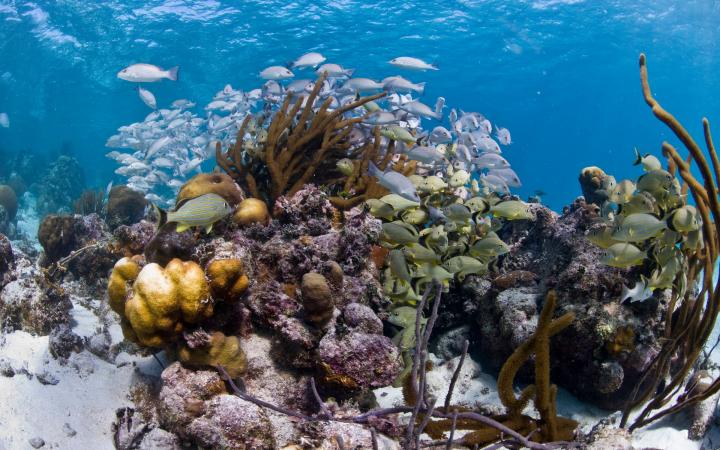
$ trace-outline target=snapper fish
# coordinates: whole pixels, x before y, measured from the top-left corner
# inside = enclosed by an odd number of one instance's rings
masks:
[[[345,69],[341,66],[337,64],[327,63],[321,65],[316,71],[316,75],[321,75],[326,72],[328,77],[351,77],[355,70],[353,69]]]
[[[416,70],[420,71],[431,70],[438,70],[437,66],[429,64],[422,60],[414,57],[401,56],[392,59],[388,62],[393,66],[409,70]]]
[[[157,104],[155,96],[149,90],[145,89],[141,86],[138,86],[137,90],[140,98],[149,108],[153,109],[157,109]]]
[[[179,65],[167,70],[162,69],[156,65],[141,63],[128,66],[117,73],[117,78],[127,81],[134,82],[156,82],[164,79],[168,79],[176,82],[178,78]]]
[[[168,212],[161,209],[155,205],[155,208],[159,215],[158,225],[158,229],[168,223],[177,223],[176,231],[181,232],[193,227],[203,227],[208,234],[212,229],[214,224],[229,215],[233,209],[223,197],[213,193],[209,193],[194,198],[187,201],[177,210]]]
[[[418,101],[410,101],[412,102],[405,103],[399,106],[399,108],[412,114],[418,116],[440,120],[442,119],[442,114],[437,108],[433,111],[430,107]]]
[[[437,144],[446,144],[452,142],[452,135],[450,131],[445,128],[441,126],[438,126],[433,129],[428,138],[430,142]]]
[[[297,69],[301,69],[311,67],[316,67],[326,61],[326,58],[321,54],[317,52],[310,52],[301,56],[290,64],[291,68]]]
[[[416,189],[412,182],[405,176],[391,169],[383,172],[372,162],[369,163],[368,173],[378,179],[378,183],[393,193],[412,201],[419,203],[420,199],[417,194]]]
[[[512,142],[510,132],[505,128],[500,127],[496,126],[495,133],[497,139],[499,143],[506,146],[511,144]]]
[[[435,164],[443,162],[445,160],[445,156],[434,147],[420,146],[416,146],[408,151],[406,154],[409,159],[413,160],[418,161],[425,164]]]
[[[290,78],[294,77],[294,73],[287,68],[282,66],[270,66],[261,71],[259,74],[260,77],[266,80],[281,80]]]
[[[373,80],[366,78],[352,78],[344,83],[341,90],[344,92],[365,92],[379,90],[383,90],[383,85]]]
[[[387,77],[381,81],[385,90],[397,92],[415,92],[419,95],[422,95],[424,91],[426,83],[425,82],[417,83],[413,83],[406,79],[400,76],[393,76],[391,77]]]

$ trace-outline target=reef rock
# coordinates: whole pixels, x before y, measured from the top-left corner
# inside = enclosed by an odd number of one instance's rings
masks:
[[[26,265],[18,271],[17,279],[7,284],[0,293],[0,327],[5,330],[17,330],[21,329],[31,333],[46,335],[58,326],[69,323],[70,319],[69,311],[72,307],[72,303],[63,289],[46,279],[42,271],[24,260]]]
[[[72,212],[73,201],[80,196],[85,186],[85,182],[82,165],[73,157],[66,155],[62,155],[49,165],[47,170],[36,185],[37,204],[38,212],[42,215],[50,213]],[[37,175],[31,172],[31,178],[25,179],[37,179]]]
[[[213,371],[192,371],[184,368],[178,363],[174,363],[163,371],[162,378],[163,385],[160,392],[159,419],[164,428],[203,448],[218,449],[230,448],[237,449],[273,448],[275,444],[272,425],[263,409],[256,405],[226,393],[224,384],[217,373]]]
[[[142,193],[134,190],[126,186],[114,186],[110,191],[107,203],[107,222],[110,228],[114,229],[121,225],[131,225],[138,222],[143,218],[145,209],[147,202]]]
[[[512,249],[499,260],[498,270],[480,278],[472,276],[450,296],[454,303],[445,304],[456,312],[446,314],[445,324],[455,324],[464,311],[475,311],[476,326],[471,326],[474,345],[497,369],[514,349],[535,331],[542,300],[548,288],[555,289],[559,298],[556,316],[572,310],[577,317],[570,327],[552,339],[551,351],[553,382],[567,389],[580,398],[610,409],[621,408],[630,392],[640,380],[640,374],[655,354],[661,334],[666,301],[660,294],[641,303],[621,303],[620,296],[623,284],[629,284],[634,275],[630,270],[608,267],[599,262],[601,250],[587,240],[583,234],[597,221],[597,207],[579,198],[560,216],[542,205],[531,205],[536,220],[510,222],[498,234]],[[531,378],[532,369],[529,364],[521,374]]]
[[[15,263],[15,259],[10,240],[4,235],[0,234],[0,292],[4,286],[12,280],[13,276],[13,271]]]
[[[0,205],[6,210],[8,217],[10,221],[14,220],[17,213],[18,205],[18,201],[17,196],[15,190],[11,186],[7,185],[0,185]]]

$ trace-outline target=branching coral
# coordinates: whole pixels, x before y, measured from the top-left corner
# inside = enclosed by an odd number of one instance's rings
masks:
[[[291,96],[286,97],[282,105],[273,117],[267,129],[263,129],[262,147],[251,158],[244,150],[244,135],[251,128],[262,127],[263,119],[257,124],[253,115],[247,115],[239,129],[235,144],[225,153],[218,142],[216,149],[217,164],[230,175],[247,192],[256,198],[266,200],[271,206],[280,195],[292,195],[308,183],[332,184],[333,178],[341,177],[335,162],[353,156],[349,137],[354,125],[360,122],[362,118],[344,118],[343,114],[385,95],[379,94],[361,98],[349,104],[330,111],[331,99],[325,100],[316,112],[315,102],[325,79],[323,74],[316,82],[312,91],[307,97],[299,96],[291,106]]]
[[[702,244],[694,248],[686,247],[684,253],[687,258],[687,269],[678,275],[686,278],[688,287],[698,284],[698,290],[673,285],[671,302],[665,320],[665,334],[659,354],[646,370],[643,383],[639,383],[624,411],[621,426],[627,426],[632,409],[647,404],[628,428],[636,429],[705,399],[720,391],[720,378],[714,380],[706,389],[672,400],[688,379],[692,368],[696,363],[716,321],[720,305],[720,282],[713,284],[712,276],[718,257],[718,221],[720,217],[720,203],[717,186],[720,179],[720,164],[714,145],[708,120],[703,118],[704,137],[710,163],[700,146],[674,116],[664,109],[652,95],[648,79],[645,54],[639,60],[643,96],[654,115],[670,129],[689,151],[687,159],[682,158],[674,147],[665,141],[662,145],[663,153],[668,160],[668,171],[672,174],[678,173],[684,182],[683,191],[689,191],[692,195],[699,215],[702,220]],[[691,172],[691,162],[696,164],[703,181],[698,180]]]

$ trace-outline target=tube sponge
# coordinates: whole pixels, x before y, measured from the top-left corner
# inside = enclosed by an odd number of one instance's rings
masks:
[[[226,300],[235,300],[247,290],[249,284],[249,280],[243,269],[243,265],[241,261],[237,259],[229,258],[231,259],[216,259],[210,262],[207,266],[206,271],[210,284],[210,288],[215,298],[223,298]]]
[[[209,287],[202,269],[195,262],[184,262],[178,259],[172,259],[164,269],[156,263],[149,264],[141,269],[134,283],[132,295],[125,303],[123,313],[141,346],[160,347],[172,340],[184,329],[183,323],[193,324],[212,315],[213,307],[209,292]],[[125,336],[132,341],[132,336]]]
[[[226,336],[221,332],[213,332],[210,336],[209,343],[200,347],[192,348],[187,345],[182,345],[178,351],[178,358],[183,364],[191,366],[222,366],[233,379],[244,373],[247,367],[247,360],[245,354],[242,349],[238,337],[234,336]]]

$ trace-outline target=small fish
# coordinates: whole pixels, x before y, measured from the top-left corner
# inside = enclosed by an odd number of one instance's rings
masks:
[[[413,225],[422,225],[426,223],[429,216],[428,212],[421,208],[414,208],[405,210],[401,213],[401,217],[404,222]]]
[[[351,78],[344,83],[341,90],[348,92],[365,92],[379,90],[383,90],[383,85],[373,80],[366,78]]]
[[[671,216],[669,223],[669,226],[672,230],[680,232],[689,232],[698,230],[701,225],[701,220],[695,207],[691,205],[686,205],[674,211]]]
[[[640,242],[658,235],[667,228],[667,224],[653,215],[646,213],[635,213],[625,217],[620,225],[616,227],[612,234],[612,238],[621,242]]]
[[[303,55],[291,63],[291,68],[295,68],[300,69],[310,67],[316,67],[326,61],[326,58],[321,54],[317,52],[311,52]]]
[[[649,192],[653,194],[658,194],[669,189],[672,184],[673,176],[667,171],[660,169],[654,169],[656,170],[651,170],[642,175],[638,180],[637,185],[638,190]]]
[[[365,202],[368,207],[371,215],[377,218],[381,218],[383,219],[390,220],[395,217],[396,212],[392,206],[380,200],[376,199],[369,199]]]
[[[445,128],[441,126],[438,126],[433,129],[428,138],[430,142],[437,144],[444,144],[452,142],[452,135],[450,131]]]
[[[401,68],[411,70],[438,70],[438,68],[434,65],[429,64],[420,59],[412,57],[403,56],[401,57],[396,57],[389,61],[389,64]]]
[[[327,71],[328,77],[351,77],[354,72],[354,69],[345,69],[339,65],[335,64],[328,63],[320,66],[315,72],[319,75]]]
[[[476,212],[484,213],[489,210],[490,205],[484,198],[477,196],[478,197],[473,197],[464,202],[464,205],[468,207],[472,213],[478,213]]]
[[[222,219],[231,213],[232,209],[224,198],[214,193],[208,193],[187,201],[176,211],[166,212],[155,206],[160,216],[158,223],[158,228],[167,223],[177,223],[176,231],[181,232],[193,227],[203,227],[208,234],[211,231],[214,223]]]
[[[409,159],[413,160],[418,161],[425,164],[435,164],[443,162],[445,160],[445,156],[441,153],[434,147],[420,146],[416,146],[409,150],[406,154]]]
[[[472,213],[468,207],[459,203],[454,203],[441,209],[446,220],[452,222],[461,223],[465,223],[472,218]]]
[[[633,165],[638,165],[642,164],[644,170],[647,172],[658,170],[662,170],[662,165],[658,158],[653,155],[649,154],[641,155],[638,149],[635,148],[636,159]]]
[[[393,113],[381,110],[377,110],[367,115],[363,120],[363,122],[368,124],[375,125],[386,125],[399,122]]]
[[[336,166],[341,173],[346,176],[350,176],[353,172],[354,170],[354,166],[353,161],[348,158],[343,158],[336,163]]]
[[[622,213],[628,215],[636,213],[652,213],[656,210],[655,205],[656,201],[650,193],[642,191],[640,192],[635,192],[627,203],[622,205]]]
[[[605,249],[619,242],[612,237],[613,231],[612,227],[606,226],[598,227],[589,230],[586,236],[587,239],[594,244],[599,247]]]
[[[138,93],[140,98],[146,105],[152,109],[157,109],[157,103],[154,95],[150,91],[145,89],[141,86],[138,86]]]
[[[484,153],[478,157],[471,159],[471,163],[476,165],[480,169],[494,169],[509,168],[510,166],[509,162],[504,158],[498,154],[494,153]]]
[[[417,194],[415,187],[407,177],[395,171],[390,169],[385,172],[383,172],[374,165],[371,161],[368,170],[369,175],[377,178],[380,185],[392,192],[412,201],[419,202],[420,200]]]
[[[3,112],[1,113],[0,114],[0,126],[4,128],[9,128],[10,124],[9,117],[7,113]]]
[[[606,249],[601,256],[600,261],[604,264],[614,267],[623,268],[640,265],[646,257],[646,253],[630,243],[619,243],[611,246]]]
[[[495,153],[499,154],[502,153],[498,143],[489,136],[481,136],[477,138],[476,143],[477,148],[482,151],[491,153]]]
[[[471,256],[479,257],[492,258],[508,253],[510,250],[506,244],[493,233],[493,235],[477,240],[471,247],[469,251]]]
[[[412,279],[407,262],[404,254],[401,249],[394,249],[389,252],[388,261],[389,259],[389,266],[393,275],[409,284]]]
[[[435,193],[447,188],[448,184],[441,178],[437,176],[433,175],[431,176],[423,177],[418,186],[418,190],[424,193]]]
[[[486,272],[488,268],[486,264],[479,260],[468,256],[460,255],[449,259],[443,263],[443,267],[457,276],[457,277],[461,282],[467,275],[474,274],[481,274]]]
[[[636,190],[636,184],[630,180],[623,180],[614,187],[609,193],[608,199],[612,202],[621,205],[623,205],[630,202]]]
[[[164,79],[168,79],[176,82],[178,78],[179,65],[167,70],[164,70],[157,66],[150,64],[139,63],[128,66],[117,73],[118,78],[126,81],[135,82],[156,82]]]
[[[399,126],[385,126],[380,129],[380,133],[381,135],[393,140],[400,141],[408,143],[415,143],[416,139],[407,129]]]
[[[433,111],[430,107],[418,101],[410,101],[412,102],[405,103],[399,106],[399,108],[412,114],[418,116],[433,118],[438,120],[442,120],[442,114],[438,113],[437,111]]]
[[[299,94],[311,91],[314,85],[313,81],[306,79],[299,80],[295,80],[288,84],[287,88],[286,88],[288,92],[295,94]]]
[[[281,80],[290,78],[294,77],[294,73],[287,68],[282,66],[270,66],[261,71],[259,75],[262,79],[269,80]]]
[[[511,144],[512,142],[510,132],[505,128],[500,127],[496,126],[495,134],[497,139],[499,143],[506,146]]]
[[[420,244],[416,243],[412,243],[402,247],[402,250],[406,257],[413,261],[415,263],[424,263],[422,262],[439,263],[441,258],[435,252],[424,246]]]
[[[382,239],[387,243],[393,245],[404,245],[418,242],[418,232],[414,227],[401,221],[393,221],[393,222],[382,223]]]
[[[424,82],[419,83],[415,84],[404,78],[400,76],[391,76],[393,77],[388,77],[382,80],[382,83],[385,90],[393,91],[398,92],[415,92],[419,95],[422,95],[424,91],[426,83]]]
[[[448,182],[449,186],[454,188],[466,185],[470,178],[470,173],[464,170],[455,171]]]
[[[383,196],[380,200],[392,206],[395,211],[403,211],[407,209],[412,208],[419,207],[420,203],[416,201],[410,200],[400,195],[394,193]]]
[[[623,289],[621,295],[621,301],[624,301],[628,299],[631,303],[648,299],[652,296],[653,290],[649,288],[647,283],[642,281],[638,281],[631,290],[623,284]]]
[[[150,158],[154,155],[161,149],[170,143],[173,139],[169,136],[165,136],[160,138],[153,142],[153,143],[148,149],[145,156],[146,159]]]
[[[511,200],[507,201],[501,202],[490,207],[489,212],[496,217],[500,217],[509,220],[515,220],[530,219],[533,217],[528,205],[518,200]]]

